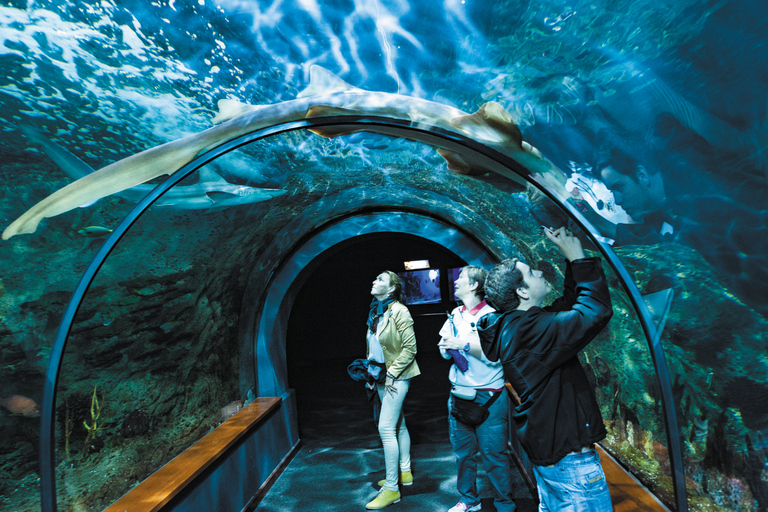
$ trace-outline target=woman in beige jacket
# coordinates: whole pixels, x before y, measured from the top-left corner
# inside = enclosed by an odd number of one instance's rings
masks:
[[[382,405],[378,426],[384,450],[386,479],[379,482],[382,487],[375,499],[366,505],[366,509],[380,509],[400,500],[399,483],[411,486],[413,479],[410,464],[410,438],[406,425],[402,407],[409,388],[410,379],[420,374],[415,358],[417,350],[412,318],[408,309],[402,303],[402,282],[395,272],[385,271],[375,278],[371,291],[373,298],[367,324],[367,354],[369,360],[384,363],[386,370],[385,382],[377,385]]]

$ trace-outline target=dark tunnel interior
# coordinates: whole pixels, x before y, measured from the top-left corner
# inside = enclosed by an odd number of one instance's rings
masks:
[[[413,317],[418,349],[417,359],[422,371],[409,394],[409,401],[434,393],[435,386],[447,393],[449,386],[447,375],[450,364],[441,358],[437,349],[438,332],[444,321],[445,313],[456,305],[450,301],[449,291],[454,285],[444,270],[465,265],[464,261],[440,245],[414,236],[379,234],[360,238],[331,255],[311,274],[298,294],[291,312],[287,336],[287,355],[289,384],[297,393],[300,434],[304,437],[310,424],[312,436],[320,437],[337,435],[332,425],[325,424],[315,415],[323,412],[311,404],[320,395],[330,395],[336,399],[344,398],[356,404],[360,414],[371,415],[362,383],[353,383],[345,368],[355,359],[365,357],[365,323],[371,298],[370,287],[372,281],[382,270],[403,271],[405,261],[427,259],[431,268],[441,269],[441,302],[434,304],[417,304],[409,306]],[[351,389],[354,395],[345,397],[339,389]],[[376,434],[375,426],[371,420],[369,433]],[[447,413],[442,409],[441,415],[444,419]]]

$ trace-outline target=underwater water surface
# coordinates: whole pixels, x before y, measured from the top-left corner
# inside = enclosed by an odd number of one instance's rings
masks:
[[[360,0],[321,2],[311,0],[71,1],[0,1],[0,223],[5,231],[0,249],[0,509],[40,510],[39,411],[53,343],[68,301],[92,258],[122,219],[158,182],[196,156],[239,135],[219,127],[215,137],[199,133],[233,119],[269,117],[260,127],[317,116],[371,115],[450,132],[494,147],[528,172],[489,169],[477,153],[459,154],[403,133],[321,129],[286,131],[246,145],[209,162],[163,196],[129,229],[98,273],[76,316],[63,357],[56,404],[56,490],[61,510],[101,510],[197,440],[260,390],[251,320],[276,272],[313,232],[360,213],[405,211],[428,215],[472,236],[497,260],[516,253],[531,263],[550,265],[552,282],[560,283],[559,256],[540,239],[538,226],[569,223],[569,215],[550,198],[569,204],[587,228],[579,233],[611,244],[651,311],[670,371],[690,510],[768,510],[768,157],[768,7],[757,1],[586,1]],[[654,366],[636,310],[618,277],[609,271],[614,303],[614,320],[580,356],[596,391],[609,434],[603,445],[666,504],[674,506],[668,441]],[[86,187],[80,180],[117,161],[124,169]],[[12,226],[39,202],[41,217],[16,232]],[[172,150],[158,149],[141,164],[126,157],[181,139]],[[285,347],[275,347],[271,356],[284,359]],[[484,118],[463,118],[483,108]],[[42,202],[61,189],[58,202]]]

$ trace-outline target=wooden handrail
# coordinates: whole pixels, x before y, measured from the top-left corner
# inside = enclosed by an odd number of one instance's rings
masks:
[[[663,505],[655,496],[622,467],[599,445],[594,445],[601,458],[601,465],[605,473],[615,512],[631,511],[652,512],[669,512],[668,508]],[[520,404],[519,396],[510,383],[506,381],[505,386],[515,406]],[[524,477],[527,478],[527,472],[512,448],[513,457]]]
[[[243,436],[268,417],[271,412],[280,405],[281,397],[262,397],[255,400],[151,475],[109,507],[103,512],[154,512],[158,511],[224,454]]]
[[[635,478],[616,462],[617,461],[599,445],[595,446],[600,455],[601,465],[603,467],[611,494],[614,512],[670,512],[668,508]]]

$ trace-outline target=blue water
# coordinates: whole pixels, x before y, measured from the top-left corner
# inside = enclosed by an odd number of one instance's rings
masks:
[[[181,0],[71,2],[7,0],[0,8],[0,223],[4,229],[37,202],[73,180],[18,128],[29,125],[94,170],[133,154],[209,128],[223,98],[257,105],[292,100],[310,84],[310,66],[320,65],[356,88],[430,100],[471,113],[490,100],[502,104],[524,136],[562,171],[565,194],[577,187],[581,196],[573,201],[595,211],[613,228],[638,221],[602,183],[594,152],[609,130],[621,130],[649,168],[660,169],[673,237],[614,244],[642,291],[655,292],[654,282],[675,290],[675,301],[663,339],[677,380],[689,473],[708,502],[743,510],[766,506],[764,478],[768,432],[768,362],[765,358],[765,324],[768,313],[768,71],[768,7],[761,1],[630,0],[565,1],[386,0],[316,1]],[[381,184],[391,187],[392,196],[415,207],[438,202],[423,189],[455,201],[458,209],[481,213],[493,210],[502,231],[559,220],[557,209],[542,207],[504,179],[491,176],[472,183],[457,181],[430,147],[401,140],[360,135],[328,140],[298,134],[263,143],[210,166],[230,184],[280,189],[282,195],[254,206],[262,231],[250,241],[267,247],[278,231],[308,206],[330,204],[319,216],[342,208],[332,199],[337,191],[361,187],[365,199],[376,198]],[[38,404],[59,312],[98,245],[83,233],[108,233],[136,201],[114,196],[43,222],[36,232],[0,242],[0,381],[7,394],[31,396]],[[226,206],[224,217],[196,217],[195,210],[155,217],[137,227],[137,233],[157,233],[157,239],[127,248],[114,261],[135,263],[135,269],[108,268],[107,275],[130,279],[134,290],[155,290],[135,281],[137,275],[187,271],[196,257],[194,240],[215,263],[217,245],[233,241],[237,208]],[[0,420],[17,441],[0,448],[0,503],[21,510],[35,509],[37,420],[3,411]],[[587,358],[609,409],[618,390],[638,392],[622,406],[621,421],[644,413],[659,416],[653,383],[633,381],[642,373],[629,358],[612,362],[613,372],[598,370],[592,352]],[[618,341],[642,336],[629,319],[603,347],[609,353]],[[644,425],[633,446],[653,453],[641,436],[662,431],[656,419]],[[103,311],[91,322],[108,328],[121,313]],[[626,464],[643,473],[633,454],[624,453]],[[538,246],[531,247],[530,257],[543,258]],[[71,387],[88,395],[92,384]],[[624,440],[628,434],[618,427],[614,437]],[[178,324],[160,321],[167,333]],[[599,236],[615,237],[598,227]]]

